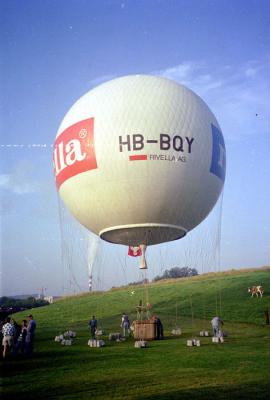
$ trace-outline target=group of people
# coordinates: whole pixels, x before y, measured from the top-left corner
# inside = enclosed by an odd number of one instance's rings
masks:
[[[125,313],[124,312],[121,318],[121,325],[120,325],[123,330],[123,335],[124,337],[129,336],[130,332],[130,323],[128,315]],[[94,339],[96,338],[97,326],[97,320],[94,314],[88,324],[89,329],[91,338]]]
[[[31,314],[27,316],[28,321],[24,318],[17,330],[15,324],[10,317],[7,317],[5,322],[2,327],[2,338],[3,354],[3,358],[6,358],[8,354],[13,353],[16,355],[19,354],[23,354],[27,356],[31,356],[33,352],[34,339],[35,335],[36,323],[32,315]]]
[[[129,336],[132,327],[131,327],[128,315],[124,312],[122,315],[121,320],[121,324],[120,326],[123,330],[123,337]],[[211,324],[213,329],[213,334],[216,338],[217,337],[221,334],[221,327],[222,327],[224,323],[222,319],[218,316],[216,316],[211,320]],[[155,316],[154,315],[151,319],[155,322],[155,327],[156,331],[155,333],[156,339],[163,339],[164,337],[163,329],[163,325],[159,317]],[[97,321],[96,316],[92,316],[92,318],[89,322],[90,335],[92,339],[96,339]]]
[[[128,316],[126,313],[123,313],[122,317],[121,318],[121,326],[123,330],[123,335],[124,337],[129,336],[130,332],[130,324]],[[89,329],[91,338],[94,339],[96,338],[97,326],[97,322],[98,324],[96,317],[93,315],[91,319],[88,324]]]
[[[20,354],[24,354],[27,356],[31,356],[33,352],[34,338],[35,337],[36,323],[32,315],[31,314],[27,316],[28,320],[23,319],[17,333],[14,323],[9,316],[2,327],[2,336],[3,358],[7,357],[8,353]],[[121,318],[121,327],[123,330],[123,336],[126,337],[130,335],[131,327],[128,315],[124,312]],[[219,336],[221,331],[221,327],[224,323],[220,317],[216,316],[211,321],[213,329],[213,333],[215,337]],[[152,319],[155,323],[156,335],[156,339],[163,339],[163,325],[159,317],[153,315]],[[92,319],[88,323],[91,339],[96,339],[97,326],[98,324],[96,317],[92,315]]]
[[[159,317],[155,316],[154,316],[150,319],[154,322],[155,326],[155,335],[156,339],[162,339],[164,338],[163,329],[163,325]],[[123,330],[123,336],[125,337],[130,335],[131,327],[128,315],[124,312],[122,315],[121,320],[121,326]]]
[[[121,317],[121,322],[120,326],[122,329],[123,333],[123,337],[125,337],[129,336],[131,331],[132,327],[129,320],[128,313],[124,312]],[[163,339],[164,335],[163,334],[163,325],[159,317],[153,315],[152,320],[154,321],[156,329],[156,339]],[[97,324],[97,320],[95,316],[92,316],[92,317],[88,324],[89,329],[91,338],[94,339],[96,338]]]

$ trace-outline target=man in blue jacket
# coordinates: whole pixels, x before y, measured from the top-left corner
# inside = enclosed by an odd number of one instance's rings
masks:
[[[89,324],[90,334],[92,339],[95,339],[95,335],[97,327],[97,321],[95,317],[96,316],[92,316],[92,319],[90,320],[88,326]]]
[[[25,348],[26,354],[27,356],[31,356],[33,352],[34,339],[35,335],[36,323],[31,314],[28,317],[27,315],[28,320],[27,331],[25,341]]]

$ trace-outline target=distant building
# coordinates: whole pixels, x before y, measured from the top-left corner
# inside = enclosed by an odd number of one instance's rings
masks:
[[[46,296],[45,295],[44,300],[50,303],[51,305],[53,302],[53,296]]]

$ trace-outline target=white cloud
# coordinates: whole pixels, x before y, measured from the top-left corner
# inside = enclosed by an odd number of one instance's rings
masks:
[[[33,176],[34,167],[33,163],[28,160],[20,160],[13,168],[11,172],[0,175],[0,189],[13,194],[19,195],[23,195],[38,192],[40,189],[40,184],[34,180]]]
[[[224,135],[227,140],[236,140],[245,136],[254,134],[269,135],[270,117],[269,109],[270,99],[269,66],[269,60],[262,63],[255,61],[251,61],[245,64],[234,67],[228,65],[224,66],[214,67],[203,62],[184,62],[176,66],[165,69],[161,71],[156,71],[155,74],[172,79],[187,86],[203,98],[217,117],[223,131]]]
[[[192,62],[185,62],[183,63],[178,65],[161,71],[158,71],[157,74],[174,80],[183,82],[184,81],[189,80],[199,66]]]
[[[256,75],[257,71],[255,68],[247,68],[245,72],[245,74],[248,78],[249,77]]]
[[[208,105],[215,115],[222,129],[225,139],[235,141],[253,135],[269,135],[270,117],[269,107],[270,101],[270,84],[269,75],[270,58],[262,61],[251,60],[241,65],[215,65],[209,64],[202,60],[196,61],[186,61],[159,71],[152,71],[152,74],[168,78],[176,81],[188,87],[200,96]],[[92,87],[116,77],[112,75],[106,75],[89,82],[90,86]]]
[[[35,183],[24,182],[24,181],[19,182],[14,175],[10,174],[4,174],[0,175],[0,189],[5,190],[14,194],[20,195],[25,194],[33,193],[37,191],[37,184]]]
[[[90,89],[91,89],[103,83],[112,79],[116,78],[116,76],[112,74],[107,74],[109,75],[104,75],[96,78],[88,82]]]
[[[9,183],[9,175],[7,174],[1,174],[0,177],[0,188],[4,188],[3,189],[7,187],[8,187]]]

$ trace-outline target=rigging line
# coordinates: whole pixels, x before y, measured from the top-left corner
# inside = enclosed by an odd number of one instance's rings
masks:
[[[205,330],[206,326],[206,298],[205,300],[206,293],[204,290],[202,294],[202,298],[203,316],[203,330]],[[204,255],[203,248],[202,245],[199,251],[200,260],[202,260],[201,263],[201,270],[202,276],[204,273],[204,261],[203,257]],[[203,282],[202,283],[203,285]]]
[[[193,336],[194,328],[194,314],[193,305],[192,298],[192,294],[189,295],[190,300],[191,316],[191,328],[192,334]]]
[[[164,264],[163,256],[162,251],[160,246],[159,251],[160,267],[158,273],[160,276],[162,273],[162,272]]]
[[[223,204],[223,200],[224,188],[221,193],[220,200],[219,218],[218,235],[218,243],[219,243],[217,255],[217,261],[219,274],[221,280],[221,268],[220,263],[221,259],[220,254],[221,238],[222,224],[222,216]],[[221,282],[219,279],[219,299],[220,315],[222,315],[222,295]]]
[[[217,230],[215,247],[216,255],[216,264],[215,262],[216,268],[217,283],[216,288],[216,315],[222,315],[222,304],[221,283],[220,262],[220,253],[221,231],[221,218],[222,214],[223,196],[223,189],[219,200],[218,217],[218,225]]]
[[[205,331],[206,325],[206,307],[205,294],[203,293],[202,301],[203,305],[203,325]]]
[[[216,283],[215,298],[215,305],[216,315],[218,315],[218,279],[216,276]]]
[[[124,266],[123,259],[122,255],[119,254],[119,250],[121,249],[117,249],[118,251],[117,250],[117,255],[118,261],[122,270],[123,275],[126,287],[128,285],[126,271]],[[126,254],[124,258],[125,262],[125,267],[126,265]]]
[[[68,218],[60,198],[58,195],[58,207],[60,223],[61,243],[61,256],[63,271],[64,269],[63,276],[64,280],[65,270],[69,271],[68,272],[69,278],[69,287],[70,291],[74,290],[76,292],[75,288],[82,292],[82,289],[78,282],[72,267],[74,256],[74,246],[69,245],[67,241],[67,237],[71,237],[73,232],[71,227],[71,223],[68,223]],[[65,284],[62,285],[65,287]]]
[[[149,284],[147,276],[147,270],[144,270],[145,280],[144,278],[145,286],[145,291],[146,307],[146,315],[147,319],[150,319],[150,311],[149,306],[150,308],[149,297],[149,288],[148,286]]]
[[[176,299],[176,303],[175,318],[175,329],[178,329],[179,328],[178,319],[178,302]]]
[[[71,265],[70,271],[73,282],[74,285],[78,287],[76,288],[78,288],[80,293],[82,290],[81,286],[79,284],[72,268],[72,267]]]
[[[57,192],[58,215],[59,217],[60,240],[61,242],[61,256],[62,276],[62,287],[65,294],[66,285],[65,284],[65,274],[64,255],[64,241],[63,222],[63,206],[59,195]]]
[[[216,315],[222,315],[222,303],[221,288],[221,284],[220,263],[220,252],[221,230],[221,220],[222,212],[223,194],[223,190],[222,190],[218,205],[218,222],[216,236],[215,250],[216,258],[215,262],[216,284]]]
[[[78,283],[77,279],[73,270],[72,264],[74,253],[74,249],[72,246],[71,251],[67,251],[68,263],[69,273],[72,280],[72,283],[75,291],[75,287],[76,287],[80,290],[78,291],[83,291]]]

